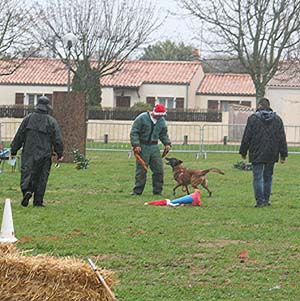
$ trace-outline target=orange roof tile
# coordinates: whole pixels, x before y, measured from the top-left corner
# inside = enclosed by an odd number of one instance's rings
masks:
[[[103,86],[109,86],[138,87],[145,83],[156,84],[154,83],[163,84],[189,84],[198,70],[202,68],[200,62],[158,61],[127,61],[120,72],[117,72],[116,74],[102,78],[101,82]]]
[[[200,62],[185,62],[163,61],[126,61],[121,70],[115,74],[104,77],[101,80],[102,86],[115,87],[138,87],[145,83],[172,84],[189,84],[197,71],[202,68]],[[0,84],[41,85],[67,85],[67,68],[59,59],[39,58],[30,58],[19,68],[12,75],[0,76]]]
[[[13,73],[9,75],[0,76],[0,84],[8,84],[31,85],[67,85],[67,68],[59,59],[39,58],[29,58]]]
[[[197,94],[208,95],[244,95],[255,96],[256,92],[255,93],[255,88],[251,78],[248,74],[226,74],[213,73],[209,74],[206,74],[200,85],[198,89]]]
[[[281,63],[279,66],[279,69],[269,83],[268,86],[273,87],[280,87],[293,88],[300,87],[300,72],[299,74],[300,67],[300,63],[297,61],[286,61]]]

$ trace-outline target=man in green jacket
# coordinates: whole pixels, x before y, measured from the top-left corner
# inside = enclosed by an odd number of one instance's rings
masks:
[[[23,120],[11,144],[11,155],[15,156],[18,150],[22,147],[21,165],[21,179],[20,184],[23,197],[21,204],[25,207],[28,206],[29,201],[32,196],[34,196],[33,205],[37,207],[44,207],[43,201],[52,162],[52,151],[56,152],[59,161],[63,161],[63,144],[59,126],[56,120],[48,114],[49,108],[49,99],[43,96],[38,99],[38,103],[36,109],[33,113],[27,115]]]
[[[152,180],[153,194],[160,195],[163,189],[163,164],[162,159],[158,145],[158,139],[164,144],[166,153],[171,149],[171,142],[169,138],[166,122],[164,117],[166,114],[166,108],[161,104],[156,104],[152,112],[146,112],[142,113],[135,119],[131,129],[130,136],[131,144],[135,153],[139,154],[142,159],[150,168],[152,172]],[[135,184],[132,195],[142,195],[146,183],[147,171],[138,160],[136,163]]]

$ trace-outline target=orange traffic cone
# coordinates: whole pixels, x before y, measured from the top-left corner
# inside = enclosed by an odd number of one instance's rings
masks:
[[[3,215],[1,230],[0,237],[0,243],[3,242],[16,242],[17,240],[14,233],[13,219],[12,216],[11,202],[10,199],[6,199],[5,201],[5,205]]]
[[[144,205],[152,205],[161,206],[165,206],[169,204],[170,202],[170,200],[168,199],[164,199],[162,200],[158,200],[144,203]]]

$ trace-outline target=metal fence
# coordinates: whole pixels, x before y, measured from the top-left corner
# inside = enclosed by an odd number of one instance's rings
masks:
[[[169,122],[168,125],[169,134],[172,142],[172,152],[193,152],[198,155],[215,152],[228,153],[236,153],[238,152],[245,125],[221,124],[206,124],[202,125],[174,122]],[[129,136],[132,122],[90,121],[87,124],[87,150],[110,151],[125,151],[129,152],[131,149]],[[300,154],[300,126],[286,126],[285,129],[290,153]],[[0,122],[0,140],[8,143],[12,140],[21,122]]]
[[[222,112],[217,112],[204,110],[200,111],[180,110],[173,109],[168,110],[167,119],[168,121],[201,122],[222,122]],[[117,120],[121,121],[128,120],[134,120],[141,112],[126,108],[110,108],[102,109],[98,107],[93,107],[89,106],[87,109],[87,115],[89,120]],[[0,118],[23,118],[29,113],[34,112],[34,106],[30,105],[0,105]]]

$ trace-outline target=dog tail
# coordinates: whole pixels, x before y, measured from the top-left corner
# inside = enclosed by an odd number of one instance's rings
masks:
[[[205,175],[210,172],[218,173],[219,174],[224,175],[224,172],[217,168],[211,168],[209,169],[204,170],[200,173],[203,175]]]

